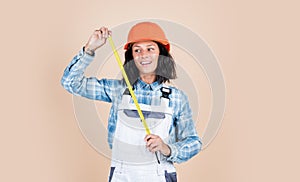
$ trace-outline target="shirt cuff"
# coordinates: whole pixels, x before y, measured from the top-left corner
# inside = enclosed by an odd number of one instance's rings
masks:
[[[88,65],[93,61],[94,57],[95,56],[92,56],[84,52],[84,47],[80,50],[79,55],[81,57],[80,61],[81,59],[81,62],[87,65]]]
[[[171,161],[174,162],[176,158],[176,157],[178,154],[178,150],[174,144],[170,144],[168,145],[171,151],[171,155],[167,158],[167,161]]]

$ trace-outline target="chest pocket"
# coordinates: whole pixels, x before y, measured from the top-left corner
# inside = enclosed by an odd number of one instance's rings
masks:
[[[165,113],[159,112],[143,111],[142,110],[143,116],[144,114],[145,119],[151,118],[158,119],[164,119],[165,117]],[[124,109],[124,114],[125,112],[126,116],[133,118],[140,118],[139,114],[138,114],[137,110],[134,110]]]

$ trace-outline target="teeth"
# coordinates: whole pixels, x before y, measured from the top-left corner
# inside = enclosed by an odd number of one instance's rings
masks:
[[[152,62],[141,62],[142,65],[150,64]]]

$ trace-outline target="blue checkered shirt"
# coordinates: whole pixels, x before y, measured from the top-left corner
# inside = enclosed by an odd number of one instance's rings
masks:
[[[121,101],[122,96],[126,88],[126,84],[123,80],[111,79],[98,79],[95,77],[90,77],[88,78],[84,76],[84,72],[88,65],[92,62],[94,57],[87,54],[81,49],[79,53],[73,59],[64,72],[61,82],[62,86],[68,91],[73,94],[95,100],[98,100],[112,103],[108,121],[108,141],[110,148],[112,148],[113,138],[117,122],[117,109],[118,105]],[[166,159],[169,161],[179,163],[186,161],[197,154],[200,150],[202,145],[201,141],[197,134],[192,117],[192,112],[186,95],[178,89],[174,87],[169,87],[173,92],[169,95],[170,101],[169,105],[173,110],[173,123],[169,131],[170,137],[169,143],[167,143],[171,150],[171,155]],[[151,105],[150,104],[160,103],[160,96],[162,95],[160,88],[164,85],[157,82],[151,84],[147,84],[139,79],[133,86],[137,98],[139,103]]]

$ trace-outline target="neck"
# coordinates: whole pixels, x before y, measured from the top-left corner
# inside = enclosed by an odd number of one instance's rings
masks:
[[[141,80],[146,83],[149,84],[153,83],[153,81],[154,83],[156,79],[156,75],[154,74],[148,74],[146,75],[140,75]]]

